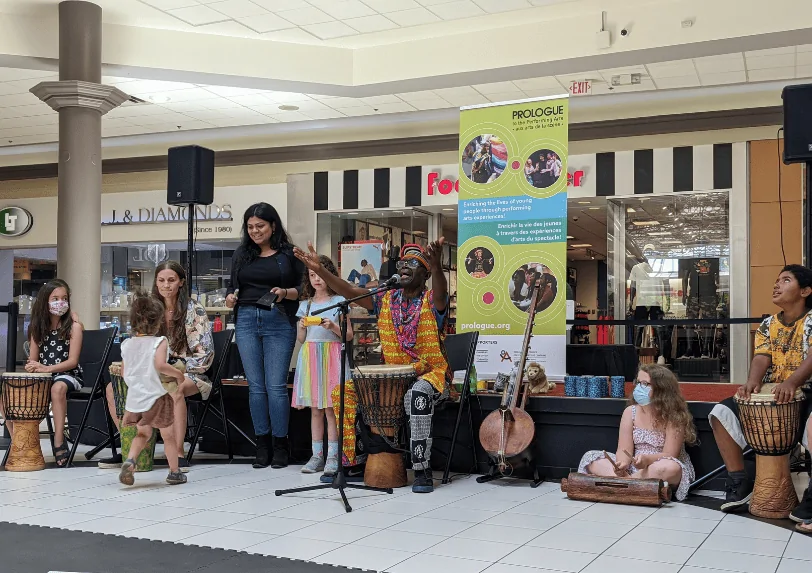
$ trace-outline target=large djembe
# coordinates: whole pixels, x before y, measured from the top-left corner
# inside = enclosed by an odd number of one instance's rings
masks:
[[[764,384],[760,393],[753,393],[749,400],[735,397],[739,410],[739,418],[746,441],[756,454],[756,478],[749,510],[755,516],[772,519],[786,519],[798,503],[798,499],[791,477],[789,455],[799,440],[802,424],[801,417],[805,400],[800,388],[791,401],[783,404],[778,404],[772,391],[776,384]]]
[[[369,453],[364,474],[364,483],[370,486],[382,488],[395,488],[407,485],[406,469],[402,447],[399,443],[400,430],[406,424],[406,414],[404,406],[405,395],[417,378],[413,367],[408,365],[379,365],[357,367],[353,374],[353,383],[363,420],[373,434],[380,435],[391,451],[378,453]]]
[[[52,374],[48,373],[3,373],[0,382],[0,394],[5,410],[6,420],[13,422],[12,438],[9,456],[5,467],[9,471],[22,472],[44,470],[45,466],[39,435],[39,427],[42,420],[48,415],[51,396]]]

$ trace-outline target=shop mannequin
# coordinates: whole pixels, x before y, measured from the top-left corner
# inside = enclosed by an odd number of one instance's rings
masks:
[[[664,314],[662,309],[665,297],[666,289],[665,280],[656,276],[648,261],[647,257],[643,256],[638,259],[638,263],[633,267],[630,274],[632,306],[634,310],[633,316],[634,320],[659,320],[663,318]],[[659,328],[653,327],[661,353],[663,348]],[[640,337],[636,334],[635,341]]]

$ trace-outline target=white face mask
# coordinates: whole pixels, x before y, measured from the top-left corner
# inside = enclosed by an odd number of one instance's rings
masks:
[[[69,308],[69,303],[66,301],[50,301],[49,304],[49,309],[50,313],[56,316],[64,316],[68,312]]]

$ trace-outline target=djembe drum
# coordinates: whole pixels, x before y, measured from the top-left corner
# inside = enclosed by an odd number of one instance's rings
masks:
[[[413,367],[408,365],[379,365],[358,367],[354,370],[353,381],[359,406],[363,420],[373,434],[379,435],[392,451],[379,453],[372,453],[368,455],[363,481],[370,486],[382,488],[396,488],[408,485],[403,450],[399,443],[400,431],[406,423],[406,414],[404,406],[405,395],[417,378]]]
[[[35,471],[46,469],[39,436],[39,427],[42,420],[48,415],[51,396],[52,373],[24,373],[2,373],[0,394],[5,410],[6,420],[14,422],[9,456],[6,465],[6,470],[20,472]]]
[[[756,454],[756,478],[749,510],[755,516],[773,519],[786,519],[798,503],[798,499],[791,477],[789,455],[798,442],[802,428],[801,416],[805,399],[800,388],[790,402],[783,404],[776,403],[772,390],[776,384],[764,384],[760,393],[753,393],[748,401],[735,397],[739,410],[739,418],[746,441]]]
[[[128,388],[122,374],[122,362],[112,362],[109,369],[114,398],[116,414],[119,420],[119,430],[121,441],[121,451],[123,459],[128,459],[132,442],[137,434],[137,426],[123,426],[122,421],[124,415]],[[152,471],[154,464],[154,454],[157,438],[157,430],[153,429],[152,434],[136,461],[136,472],[147,472]]]

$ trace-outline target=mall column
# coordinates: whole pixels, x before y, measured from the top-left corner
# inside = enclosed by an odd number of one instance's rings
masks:
[[[57,273],[72,287],[72,307],[89,328],[98,328],[100,311],[101,265],[101,192],[102,188],[101,153],[101,116],[128,100],[128,95],[115,88],[101,84],[102,11],[100,7],[88,2],[70,0],[59,3],[59,82],[42,82],[31,89],[32,93],[59,113],[58,220],[57,239]]]

